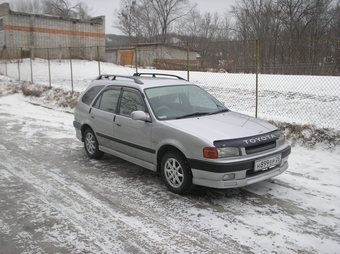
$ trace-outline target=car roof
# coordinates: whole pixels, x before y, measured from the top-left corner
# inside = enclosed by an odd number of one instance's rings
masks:
[[[170,74],[156,73],[136,73],[132,76],[128,76],[111,74],[103,74],[99,75],[96,79],[94,79],[90,86],[91,87],[99,85],[109,86],[113,85],[130,87],[140,89],[138,90],[143,90],[147,88],[154,87],[173,85],[183,85],[187,84],[194,85],[190,82],[181,77],[174,75]]]

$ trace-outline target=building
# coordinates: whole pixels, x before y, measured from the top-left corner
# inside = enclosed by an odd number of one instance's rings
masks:
[[[70,58],[70,52],[72,58],[81,59],[98,59],[105,60],[105,16],[95,17],[87,20],[75,19],[65,19],[55,16],[17,12],[10,10],[9,3],[4,3],[0,5],[0,49],[7,49],[7,57],[20,57],[34,57],[54,59],[59,58]]]
[[[106,61],[119,65],[125,65],[134,66],[136,61],[140,67],[148,67],[152,66],[156,68],[163,69],[187,69],[188,61],[191,68],[195,68],[199,66],[198,53],[197,51],[188,50],[184,47],[173,46],[157,43],[151,43],[147,44],[139,44],[129,47],[110,48],[106,49]]]

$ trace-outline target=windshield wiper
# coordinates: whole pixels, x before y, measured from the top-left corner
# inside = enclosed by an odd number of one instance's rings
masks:
[[[206,112],[196,112],[194,113],[193,113],[177,117],[176,118],[176,119],[180,119],[189,117],[200,116],[207,115],[210,113]]]
[[[228,112],[230,110],[227,108],[222,108],[224,109],[220,109],[216,111],[209,113],[209,115],[217,114],[220,113],[224,112]]]

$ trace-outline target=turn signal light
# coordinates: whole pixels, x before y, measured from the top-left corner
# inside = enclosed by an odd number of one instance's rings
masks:
[[[216,148],[214,147],[207,147],[203,148],[203,157],[208,158],[218,158],[218,152]]]

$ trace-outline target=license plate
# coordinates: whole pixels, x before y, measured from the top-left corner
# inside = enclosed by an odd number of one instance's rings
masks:
[[[255,161],[255,165],[254,172],[264,170],[277,165],[280,164],[281,160],[281,155],[277,155],[272,157],[271,157],[260,160]]]

